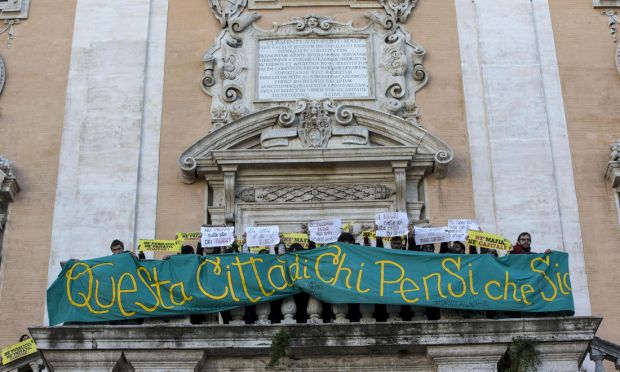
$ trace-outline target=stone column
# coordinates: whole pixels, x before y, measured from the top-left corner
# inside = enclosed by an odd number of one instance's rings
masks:
[[[547,343],[537,345],[536,350],[540,352],[540,359],[541,363],[538,367],[537,372],[544,372],[567,371],[579,371],[579,361],[584,351],[588,346],[588,341],[584,342],[579,342]]]
[[[548,0],[515,0],[510,2],[509,16],[504,2],[493,0],[455,0],[466,110],[476,217],[483,229],[515,239],[520,232],[529,231],[532,235],[534,248],[549,248],[569,253],[571,279],[577,316],[591,314],[583,251],[583,246],[570,149]]]
[[[508,346],[500,344],[471,344],[469,345],[459,345],[429,346],[427,349],[427,355],[433,362],[436,366],[438,372],[497,372],[497,363],[506,350]]]
[[[48,278],[48,285],[56,278],[60,270],[60,262],[70,258],[81,259],[109,254],[110,243],[114,238],[123,240],[127,249],[133,249],[136,235],[142,238],[154,237],[162,98],[168,0],[130,0],[119,2],[99,0],[77,0],[59,163],[63,165],[59,169],[54,210]]]
[[[592,349],[590,352],[590,358],[595,364],[595,372],[605,372],[604,364],[603,363],[605,355],[605,354],[597,350]]]

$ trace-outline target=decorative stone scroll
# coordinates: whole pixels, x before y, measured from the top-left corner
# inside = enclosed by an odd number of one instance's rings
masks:
[[[412,40],[410,34],[398,23],[416,2],[408,3],[409,7],[397,7],[398,2],[391,1],[394,16],[389,14],[373,13],[367,16],[369,22],[361,28],[353,27],[351,22],[341,23],[330,17],[311,15],[293,18],[288,22],[282,24],[274,23],[272,28],[268,30],[258,28],[253,22],[260,16],[255,13],[245,13],[228,19],[228,25],[218,36],[213,47],[206,52],[203,58],[204,68],[202,89],[213,98],[211,115],[214,131],[236,119],[257,111],[302,99],[312,99],[318,101],[329,99],[340,104],[358,104],[388,112],[406,119],[413,124],[417,124],[416,92],[426,84],[428,79],[423,63],[426,52],[423,47]],[[328,137],[328,133],[323,133],[322,138]]]
[[[616,51],[615,60],[618,73],[620,73],[620,43],[617,42],[617,25],[620,21],[618,17],[618,12],[614,10],[609,9],[601,13],[608,17],[609,31],[610,36],[614,43],[616,43]],[[620,7],[620,0],[619,5]]]
[[[298,185],[255,187],[245,188],[241,190],[238,196],[242,201],[247,202],[269,203],[274,202],[306,202],[329,201],[352,200],[380,200],[387,199],[395,193],[388,187],[380,184],[342,184],[340,185]]]
[[[608,163],[607,167],[606,176],[608,183],[612,188],[620,187],[620,139],[617,142],[610,145],[611,154],[611,159]]]
[[[8,40],[7,47],[11,49],[13,40],[15,37],[15,25],[20,23],[20,20],[28,18],[28,12],[30,0],[0,0],[0,20],[4,20],[4,27],[0,27],[0,35],[8,30]]]
[[[8,211],[8,205],[15,200],[15,198],[20,189],[13,171],[11,161],[5,157],[0,155],[0,231],[3,230],[7,221]]]
[[[291,141],[298,139],[292,147],[303,148],[327,148],[331,137],[339,137],[339,144],[344,146],[348,144],[357,145],[367,145],[369,136],[368,129],[357,124],[352,114],[343,107],[337,108],[330,100],[316,101],[310,101],[300,100],[289,111],[281,114],[273,127],[264,130],[260,136],[262,148],[285,147],[291,146]]]

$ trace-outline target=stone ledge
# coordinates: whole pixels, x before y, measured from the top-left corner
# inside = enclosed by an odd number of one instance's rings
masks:
[[[272,341],[278,332],[285,329],[291,336],[285,359],[290,367],[298,370],[333,369],[345,370],[376,369],[411,370],[411,362],[416,361],[416,370],[429,371],[435,368],[442,371],[455,371],[469,368],[492,370],[509,343],[516,337],[535,339],[542,354],[540,359],[551,362],[549,368],[556,364],[576,366],[584,354],[602,319],[590,317],[552,317],[540,318],[489,320],[485,319],[364,324],[357,323],[313,325],[309,324],[279,325],[198,325],[194,326],[161,324],[132,326],[95,325],[50,327],[32,327],[30,331],[47,363],[57,370],[79,369],[90,370],[113,365],[123,352],[130,363],[154,366],[164,349],[170,366],[178,365],[181,370],[201,370],[205,366],[215,370],[229,370],[232,362],[243,370],[262,369],[269,357]],[[454,350],[459,352],[455,360]]]
[[[32,327],[30,331],[40,350],[57,349],[114,349],[125,350],[151,348],[176,348],[180,349],[209,348],[261,349],[270,347],[272,337],[283,328],[292,334],[291,348],[313,348],[327,346],[368,347],[398,345],[407,346],[495,343],[510,343],[514,337],[533,338],[540,342],[591,341],[602,318],[586,317],[560,317],[556,318],[540,318],[489,320],[485,319],[364,324],[354,323],[313,325],[309,324],[279,325],[243,325],[239,326],[225,325],[170,325],[166,324],[127,326],[96,325],[48,327]]]

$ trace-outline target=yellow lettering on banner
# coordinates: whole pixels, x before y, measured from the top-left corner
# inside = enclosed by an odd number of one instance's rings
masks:
[[[286,277],[285,268],[283,264],[278,264],[280,265],[275,265],[271,266],[268,270],[268,280],[271,286],[277,290],[282,290],[286,288],[288,286],[292,286],[287,282]],[[276,270],[280,271],[280,274],[282,278],[284,284],[280,287],[277,286],[274,282],[272,278],[272,272],[274,271]]]
[[[444,298],[448,297],[442,292],[441,287],[441,274],[439,273],[433,273],[423,277],[423,282],[425,290],[426,300],[429,301],[430,299],[430,294],[428,288],[428,279],[435,277],[437,278],[437,291],[440,297]]]
[[[299,255],[295,255],[295,259],[293,263],[289,266],[289,272],[293,281],[301,280],[303,276],[300,276],[300,267],[299,262],[300,258]]]
[[[166,309],[172,309],[175,307],[171,306],[167,306],[164,301],[161,292],[161,286],[164,285],[168,284],[171,282],[169,280],[163,281],[159,281],[157,273],[157,267],[153,268],[153,284],[150,285],[155,288],[161,306]]]
[[[234,286],[231,278],[230,267],[228,266],[226,266],[226,273],[228,281],[228,288],[230,288],[230,292],[232,300],[236,302],[240,302],[240,300],[236,295],[235,291],[234,290]]]
[[[395,284],[400,283],[403,279],[405,275],[405,271],[403,267],[399,264],[395,262],[388,260],[380,260],[373,263],[381,265],[380,274],[380,296],[383,297],[384,295],[384,290],[385,284]],[[400,270],[400,274],[397,280],[386,280],[385,275],[385,265],[388,264],[394,266]],[[399,293],[396,290],[395,293]]]
[[[534,293],[535,291],[534,287],[532,285],[528,284],[523,284],[521,287],[521,293],[523,301],[526,305],[532,305],[532,302],[529,302],[527,299],[526,295],[530,293]],[[526,287],[530,287],[527,289],[526,291]]]
[[[470,269],[468,270],[469,280],[470,291],[472,295],[477,295],[479,294],[475,289],[473,282],[473,273],[471,269],[472,264],[469,264]]]
[[[343,253],[341,257],[339,255],[338,260],[339,260],[338,265],[335,276],[334,276],[332,285],[333,284],[334,286],[337,282],[341,271],[343,271],[347,272],[345,282],[345,286],[349,289],[353,288],[352,287],[349,282],[350,278],[352,274],[352,270],[346,267],[343,267],[346,257],[346,253]]]
[[[513,300],[517,302],[521,302],[521,299],[518,298],[517,293],[517,287],[516,283],[509,281],[509,273],[507,270],[505,273],[504,294],[503,299],[507,301],[508,295],[508,288],[511,287],[513,288],[512,293]]]
[[[462,290],[460,294],[457,294],[453,292],[451,283],[448,283],[448,291],[450,295],[456,298],[462,297],[466,294],[467,290],[467,285],[465,280],[459,275],[450,270],[446,265],[446,263],[451,263],[455,266],[457,271],[460,271],[461,263],[461,258],[459,257],[458,259],[448,258],[442,260],[442,268],[450,275],[458,279],[462,284]]]
[[[204,295],[214,300],[220,300],[224,298],[228,295],[228,287],[225,287],[223,294],[219,295],[214,295],[206,291],[206,290],[202,285],[202,283],[200,279],[200,275],[201,271],[206,264],[209,263],[213,265],[213,272],[216,276],[220,276],[222,270],[221,267],[220,259],[218,256],[215,261],[209,259],[205,259],[199,266],[196,272],[196,278],[199,289]]]
[[[114,263],[103,263],[95,265],[91,267],[87,264],[82,262],[76,262],[65,274],[66,280],[66,291],[69,302],[72,305],[79,308],[86,307],[92,314],[103,314],[108,312],[110,310],[97,310],[92,307],[90,303],[93,292],[93,282],[94,278],[92,270],[102,266],[114,266]],[[71,284],[76,280],[84,275],[88,275],[88,290],[86,294],[81,291],[77,291],[77,296],[82,298],[83,302],[78,304],[72,296]],[[78,268],[84,268],[84,270],[74,276],[74,271]]]
[[[361,288],[361,284],[363,273],[363,268],[365,264],[363,261],[360,266],[360,270],[358,272],[358,276],[356,284],[356,291],[359,293],[366,293],[370,291],[370,288],[364,289]]]
[[[408,299],[405,294],[405,293],[418,291],[420,288],[415,281],[409,278],[404,278],[400,283],[400,287],[398,292],[400,293],[401,297],[405,302],[410,303],[415,303],[419,301],[419,298],[412,299]],[[406,283],[409,283],[413,285],[414,289],[405,290],[404,287]]]
[[[129,317],[137,314],[133,311],[128,312],[123,308],[122,301],[122,293],[133,293],[137,292],[137,284],[134,277],[129,273],[125,273],[121,275],[118,281],[118,307],[120,311],[124,316]],[[123,289],[123,281],[125,277],[129,277],[131,281],[132,288],[128,289]]]
[[[98,306],[104,309],[108,309],[112,307],[115,301],[115,293],[116,295],[115,286],[115,282],[114,277],[110,277],[112,291],[111,289],[112,295],[112,299],[111,299],[109,304],[102,304],[99,299],[99,280],[95,279],[95,295],[94,293],[95,301]]]
[[[565,291],[562,284],[562,281],[560,273],[558,272],[556,275],[559,289],[561,293],[565,295],[570,294],[570,291]]]
[[[235,262],[232,263],[232,265],[237,267],[241,281],[243,291],[250,302],[254,303],[259,301],[259,300],[263,297],[259,296],[255,298],[251,297],[251,296],[247,287],[245,276],[243,270],[243,266],[251,264],[251,261],[247,261],[242,263],[239,258],[240,257],[235,257]]]
[[[490,285],[496,285],[501,291],[501,284],[500,282],[495,280],[490,280],[492,281],[487,282],[484,288],[487,297],[493,300],[498,300],[502,299],[502,295],[501,294],[497,296],[492,296],[489,290]]]
[[[275,291],[275,289],[270,291],[271,292],[267,292],[264,287],[257,268],[256,266],[256,262],[261,262],[265,261],[261,258],[257,258],[251,257],[250,259],[250,263],[259,287],[264,296],[268,297],[272,295]]]
[[[327,252],[322,254],[317,257],[315,264],[315,274],[318,279],[327,284],[331,284],[335,283],[334,278],[327,280],[321,275],[321,268],[320,270],[322,259],[325,257],[332,257],[332,264],[335,265],[339,262],[338,258],[341,252],[340,246],[333,245],[328,248],[335,248],[337,252],[336,253],[332,252]]]
[[[172,305],[173,304],[178,306],[183,305],[188,301],[190,301],[194,298],[192,296],[188,296],[186,295],[183,282],[178,282],[171,286],[169,290],[169,294]],[[179,302],[175,301],[174,294],[173,292],[176,287],[179,287],[181,295],[181,301]]]
[[[143,304],[139,302],[134,302],[134,304],[140,307],[144,310],[150,313],[156,310],[160,303],[159,299],[157,295],[153,290],[142,275],[142,272],[146,274],[149,282],[151,281],[151,277],[149,271],[144,267],[139,267],[137,270],[137,274],[139,278],[151,294],[155,300],[155,305],[150,308]]]
[[[572,288],[568,283],[569,273],[567,272],[563,275],[562,279],[562,283],[563,281],[564,285],[568,290],[568,291],[572,292]]]
[[[303,270],[303,278],[305,279],[309,279],[312,277],[307,273],[308,265],[304,265]],[[304,264],[307,264],[308,260],[309,259],[304,259]]]
[[[30,339],[25,340],[2,349],[1,351],[2,355],[2,364],[6,365],[26,356],[37,352],[37,348],[35,343],[33,339],[29,338]]]
[[[530,265],[531,270],[542,275],[545,280],[551,285],[553,292],[552,296],[548,296],[542,291],[540,292],[542,299],[548,302],[554,301],[557,297],[557,288],[555,284],[546,274],[544,270],[539,270],[534,266],[536,262],[541,262],[547,265],[547,267],[550,266],[550,257],[546,256],[545,258],[538,257],[531,260]]]

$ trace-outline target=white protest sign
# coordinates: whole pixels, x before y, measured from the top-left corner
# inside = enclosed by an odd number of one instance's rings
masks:
[[[246,241],[248,247],[253,247],[270,245],[274,245],[278,244],[280,240],[279,233],[279,226],[260,226],[258,227],[246,227]]]
[[[426,244],[430,244],[450,241],[450,234],[447,227],[424,228],[418,227],[414,227],[415,237],[416,244],[421,245]]]
[[[408,218],[406,212],[386,212],[384,213],[379,213],[375,215],[376,232],[376,236],[381,237],[385,237],[402,236],[408,234]]]
[[[341,219],[332,219],[334,220],[329,220],[313,221],[308,224],[309,238],[313,242],[322,244],[336,242],[341,232],[341,228],[342,224]]]
[[[234,234],[234,227],[230,226],[231,227],[201,227],[201,247],[218,247],[225,246],[229,245],[233,243],[235,239]]]
[[[475,220],[465,219],[448,219],[448,229],[450,233],[450,241],[459,241],[464,242],[467,238],[467,234],[468,230],[478,230],[479,226]]]

